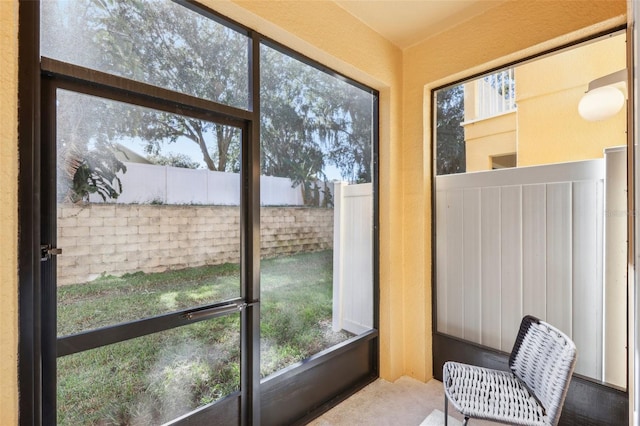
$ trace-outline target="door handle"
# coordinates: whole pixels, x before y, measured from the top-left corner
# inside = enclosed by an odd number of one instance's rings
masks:
[[[191,311],[184,314],[183,317],[187,320],[192,320],[205,319],[223,315],[228,313],[235,312],[240,312],[249,306],[253,306],[260,302],[257,300],[249,302],[243,302],[231,304],[226,306],[218,307],[207,308],[207,309]]]
[[[41,251],[41,259],[39,260],[44,261],[49,260],[52,256],[56,256],[62,254],[62,249],[53,247],[49,244],[44,244],[46,245],[41,245],[40,249]]]

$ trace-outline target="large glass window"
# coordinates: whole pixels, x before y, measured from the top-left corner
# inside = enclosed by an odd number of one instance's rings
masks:
[[[42,55],[64,62],[119,76],[201,98],[244,109],[249,108],[249,47],[248,37],[197,12],[169,0],[136,1],[42,0],[42,28],[56,30],[42,32],[41,43]]]
[[[261,298],[262,302],[261,351],[261,374],[265,376],[358,334],[373,328],[373,156],[374,98],[371,93],[354,86],[264,44],[261,48],[261,177],[264,195],[261,208],[262,238]]]
[[[160,424],[207,410],[202,422],[227,411],[216,408],[221,401],[252,400],[241,384],[252,372],[241,370],[253,348],[245,343],[254,331],[246,327],[245,297],[248,284],[241,273],[242,215],[243,148],[247,145],[248,114],[227,107],[249,109],[249,38],[205,14],[171,1],[131,1],[45,1],[41,3],[43,76],[43,238],[63,252],[57,258],[45,253],[43,268],[44,379],[43,416],[63,424]]]
[[[234,153],[239,152],[241,129],[64,90],[57,90],[57,226],[58,244],[66,250],[58,261],[58,322],[59,336],[240,297],[241,292],[239,271],[240,245],[240,175],[210,171],[207,163],[220,164],[217,135],[228,137]],[[229,160],[239,166],[239,158]]]
[[[555,325],[572,337],[580,353],[575,372],[619,387],[626,387],[626,330],[627,284],[626,109],[623,101],[607,120],[587,121],[578,110],[585,92],[594,89],[593,82],[607,75],[606,83],[622,100],[626,92],[623,69],[626,65],[625,34],[616,34],[530,61],[434,92],[435,224],[435,242],[437,331],[507,352],[511,350],[521,318],[530,313]]]

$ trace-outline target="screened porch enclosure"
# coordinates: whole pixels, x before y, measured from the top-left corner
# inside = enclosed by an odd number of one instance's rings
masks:
[[[36,85],[42,95],[37,106],[40,129],[33,166],[40,170],[35,187],[42,196],[35,213],[42,253],[35,328],[41,341],[28,353],[41,362],[42,377],[29,385],[39,401],[30,414],[57,424],[293,424],[377,377],[376,260],[378,92],[300,54],[204,6],[178,0],[93,2],[36,1],[29,5],[34,32],[42,35],[33,52],[37,58]],[[367,186],[367,220],[361,220],[368,245],[333,258],[334,181]],[[361,274],[369,298],[343,298],[337,305],[350,321],[349,307],[366,313],[359,329],[333,328],[333,266],[354,264],[349,255],[356,255],[367,274]],[[347,276],[335,284],[347,290],[352,284]],[[341,236],[342,247],[359,236]]]

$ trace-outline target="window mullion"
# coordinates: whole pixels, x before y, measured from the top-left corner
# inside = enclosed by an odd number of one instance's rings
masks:
[[[247,120],[252,118],[252,112],[159,87],[129,79],[48,58],[41,57],[41,68],[43,73],[54,76],[62,80],[91,87],[86,93],[95,94],[99,96],[131,103],[133,97],[137,99],[134,103],[145,106],[170,112],[183,113],[185,109],[197,111],[208,112],[208,116],[215,112],[216,117],[224,117],[235,120],[234,124],[237,125],[237,120]]]

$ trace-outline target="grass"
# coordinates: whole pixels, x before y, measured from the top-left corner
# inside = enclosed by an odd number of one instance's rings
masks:
[[[238,390],[240,381],[240,326],[238,313],[63,357],[58,360],[58,424],[126,425],[163,423]],[[325,251],[265,260],[261,264],[261,376],[266,376],[348,338],[345,332],[331,332],[332,298],[332,251]],[[58,288],[58,335],[65,335],[235,297],[240,294],[239,266],[226,264],[149,274],[139,273],[118,277],[106,276],[89,283]]]
[[[120,277],[104,276],[88,283],[66,286],[58,288],[58,336],[67,335],[116,323],[128,321],[161,314],[217,301],[229,299],[240,295],[239,265],[231,264],[218,265],[148,274],[142,273],[126,274]]]

